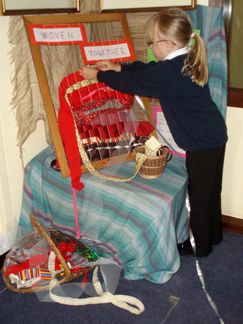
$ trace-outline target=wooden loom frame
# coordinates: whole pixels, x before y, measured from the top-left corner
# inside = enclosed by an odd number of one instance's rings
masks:
[[[62,176],[67,178],[70,174],[70,170],[59,130],[55,108],[53,103],[43,62],[40,49],[40,45],[32,43],[28,25],[31,24],[63,24],[86,23],[112,22],[113,21],[120,22],[124,33],[124,36],[132,42],[126,17],[124,13],[100,13],[98,14],[68,15],[24,16],[23,18],[28,39],[33,60],[36,72],[40,90],[43,101],[46,114],[55,150],[59,163]],[[125,162],[133,159],[132,154],[129,153],[93,162],[92,163],[95,168],[98,169],[105,167],[109,162],[109,165],[121,163],[121,161]],[[148,98],[141,98],[146,108],[150,120],[152,120],[152,113],[148,103]],[[82,164],[82,172],[86,172],[87,168]]]

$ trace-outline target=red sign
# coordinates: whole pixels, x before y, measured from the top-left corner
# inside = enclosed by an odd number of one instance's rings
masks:
[[[93,64],[101,60],[110,60],[114,62],[120,61],[125,61],[134,60],[135,56],[131,42],[127,38],[122,40],[116,40],[100,42],[94,42],[80,43],[80,47],[83,58],[85,64]]]
[[[86,36],[85,27],[81,24],[49,24],[45,25],[35,24],[30,24],[29,29],[31,37],[32,44],[51,45],[55,45],[76,44],[80,44],[87,41]]]

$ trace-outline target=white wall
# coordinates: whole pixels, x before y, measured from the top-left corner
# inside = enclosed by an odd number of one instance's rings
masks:
[[[15,112],[11,109],[10,104],[12,94],[11,75],[12,65],[10,65],[9,55],[10,47],[7,36],[8,32],[8,25],[9,17],[0,16],[0,89],[1,106],[0,107],[0,255],[9,249],[14,239],[20,212],[22,196],[23,176],[23,168],[17,144],[17,128],[15,116]],[[38,123],[35,133],[29,137],[23,147],[24,156],[23,163],[26,164],[30,159],[47,145],[45,141],[43,122]]]
[[[8,56],[9,48],[7,36],[8,24],[8,17],[0,17],[0,41],[1,45],[0,50],[0,96],[1,100],[0,119],[0,195],[1,193],[0,208],[1,215],[0,224],[0,252],[4,252],[13,239],[16,228],[16,221],[18,218],[21,202],[21,190],[22,186],[23,172],[19,158],[18,149],[16,145],[16,128],[14,112],[10,110],[9,104],[12,90],[10,79],[11,69]]]
[[[197,0],[197,4],[199,5],[203,5],[208,6],[209,0]]]
[[[236,108],[228,107],[227,112],[227,119],[228,133],[229,139],[226,148],[226,153],[224,169],[222,201],[223,214],[234,217],[243,219],[243,154],[243,108]]]

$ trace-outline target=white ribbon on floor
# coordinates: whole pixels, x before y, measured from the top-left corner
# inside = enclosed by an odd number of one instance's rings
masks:
[[[207,291],[203,273],[200,267],[199,261],[196,257],[196,262],[195,260],[196,266],[197,274],[201,283],[202,287],[203,290],[205,294],[210,305],[214,311],[218,318],[220,324],[224,324],[224,322],[220,315],[217,307],[215,303]],[[190,240],[195,256],[196,254],[196,247],[194,238],[192,233],[190,229]],[[188,198],[186,201],[186,206],[189,212],[190,212],[190,206]]]
[[[49,297],[55,302],[66,305],[79,306],[91,304],[100,304],[111,303],[116,306],[137,315],[141,314],[145,308],[142,302],[138,299],[134,297],[127,295],[115,295],[108,291],[108,286],[111,291],[115,291],[116,281],[118,280],[120,272],[120,268],[117,264],[112,261],[101,258],[97,261],[93,272],[92,283],[96,293],[99,296],[92,297],[82,298],[76,298],[65,296],[61,296],[54,293],[53,290],[60,285],[58,281],[54,276],[55,272],[54,268],[55,260],[55,254],[51,252],[49,258],[48,269],[53,273],[53,277],[50,282],[49,287]],[[104,291],[98,277],[98,272],[99,268],[103,277],[105,286]],[[109,268],[109,264],[112,271],[107,271]],[[68,285],[68,283],[61,285]]]
[[[214,311],[218,318],[220,323],[223,324],[224,324],[224,322],[220,315],[217,307],[215,303],[212,299],[208,292],[207,292],[205,283],[203,274],[199,264],[199,262],[196,258],[196,265],[197,273],[203,289],[208,301],[210,305]]]

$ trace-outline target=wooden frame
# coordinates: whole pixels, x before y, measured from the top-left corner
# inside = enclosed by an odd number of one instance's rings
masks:
[[[66,0],[62,1],[58,0],[41,0],[37,1],[29,0],[1,0],[1,15],[13,15],[36,14],[46,13],[65,12],[79,12],[79,0]]]
[[[29,24],[65,24],[84,23],[111,22],[113,21],[121,23],[121,26],[124,33],[124,37],[128,39],[132,42],[130,35],[129,29],[125,14],[119,13],[101,13],[99,14],[69,15],[53,15],[47,16],[43,15],[39,16],[24,16],[23,18],[35,67],[39,85],[46,113],[55,150],[59,163],[61,171],[63,177],[68,177],[70,174],[68,163],[58,126],[57,118],[55,109],[48,84],[48,81],[42,58],[39,44],[32,44]],[[96,169],[104,167],[107,163],[111,164],[115,164],[122,160],[122,161],[131,160],[133,155],[129,154],[126,156],[118,156],[95,162],[92,163]],[[147,110],[148,104],[148,98],[142,98]],[[151,110],[148,110],[148,116],[152,117]],[[85,166],[82,166],[82,172],[87,171]]]
[[[164,7],[179,7],[183,9],[192,9],[196,7],[196,0],[149,0],[151,1],[145,0],[131,0],[127,1],[121,0],[100,0],[100,11],[122,11],[120,10],[129,11],[147,11],[156,10],[160,9]]]

